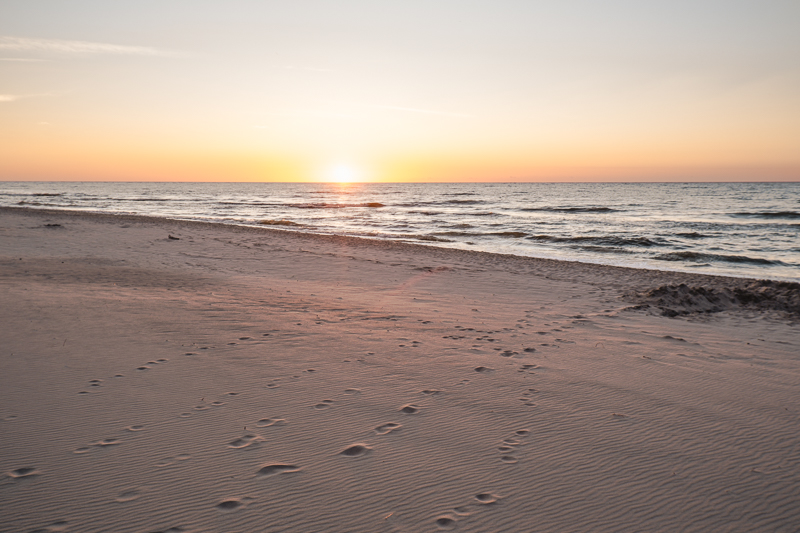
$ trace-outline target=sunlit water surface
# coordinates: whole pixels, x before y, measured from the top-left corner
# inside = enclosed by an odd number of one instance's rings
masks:
[[[301,232],[346,235],[412,242],[437,246],[596,263],[783,280],[800,280],[800,183],[624,184],[346,184],[204,183],[0,182],[0,205],[145,215],[241,225],[260,225]]]

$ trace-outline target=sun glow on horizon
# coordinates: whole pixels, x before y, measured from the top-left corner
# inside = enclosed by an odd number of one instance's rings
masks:
[[[363,180],[363,173],[354,167],[346,164],[338,164],[327,169],[325,173],[325,181],[327,182],[344,184],[364,181]]]

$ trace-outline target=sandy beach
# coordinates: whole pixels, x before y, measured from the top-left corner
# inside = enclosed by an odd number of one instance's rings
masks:
[[[797,285],[526,258],[380,241],[147,218],[2,208],[0,220],[0,532],[417,532],[445,530],[479,532],[578,531],[797,531],[800,520],[800,295]]]

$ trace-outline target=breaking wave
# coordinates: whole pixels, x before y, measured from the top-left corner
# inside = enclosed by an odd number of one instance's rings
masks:
[[[616,212],[619,210],[606,207],[533,207],[531,208],[521,208],[520,211],[533,212],[552,212],[575,213],[601,213]]]
[[[759,265],[783,265],[784,263],[780,261],[740,255],[728,255],[708,253],[685,251],[679,252],[672,252],[655,256],[654,259],[662,261],[681,261],[704,262],[722,262],[746,264]]]
[[[661,244],[645,237],[634,237],[630,238],[614,236],[588,236],[566,237],[560,237],[548,235],[533,235],[528,239],[545,242],[562,243],[591,244],[610,246],[628,246],[649,247]]]
[[[773,219],[800,219],[800,213],[795,211],[764,211],[760,212],[741,212],[733,213],[732,216],[743,217]]]

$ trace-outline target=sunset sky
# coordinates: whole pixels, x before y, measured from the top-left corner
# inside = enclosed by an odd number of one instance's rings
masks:
[[[220,1],[0,0],[0,180],[255,181],[800,181],[800,3],[796,0],[636,0],[580,1],[456,0]]]

